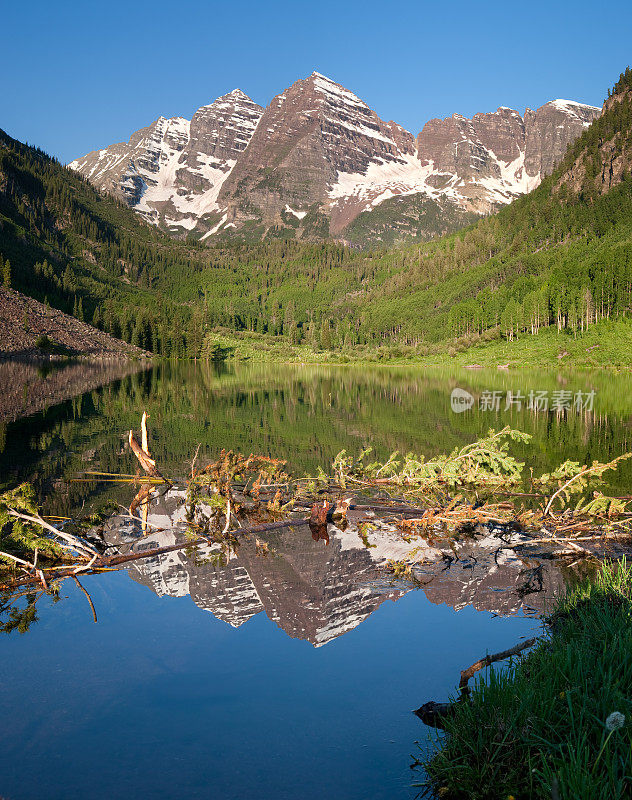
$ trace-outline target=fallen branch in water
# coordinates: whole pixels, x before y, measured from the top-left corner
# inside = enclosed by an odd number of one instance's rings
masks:
[[[468,684],[470,679],[480,670],[494,663],[511,657],[517,655],[535,644],[537,638],[533,637],[513,647],[495,654],[487,655],[466,669],[461,672],[461,676],[459,684],[459,688],[462,693],[467,693],[469,690]]]
[[[85,595],[89,603],[90,607],[92,611],[94,622],[97,623],[97,616],[95,608],[92,600],[89,594],[85,588],[80,582],[75,573],[71,577],[73,578],[77,585],[80,589]]]
[[[79,553],[83,557],[88,559],[99,552],[94,547],[63,531],[49,524],[39,516],[34,516],[21,513],[9,508],[6,512],[11,516],[38,525],[52,533],[57,537],[63,540],[64,544]]]
[[[495,663],[519,654],[536,643],[537,638],[531,638],[526,641],[504,651],[484,657],[461,672],[459,687],[460,694],[457,702],[444,702],[428,701],[412,712],[417,716],[428,726],[442,729],[444,721],[456,712],[459,703],[465,702],[469,694],[469,680],[479,671]]]
[[[148,439],[147,422],[148,414],[144,410],[141,420],[141,445],[137,441],[132,430],[129,431],[128,440],[131,448],[140,464],[146,473],[152,477],[163,480],[167,484],[172,486],[171,482],[164,477],[157,468],[155,460],[150,455],[148,445]]]
[[[544,517],[548,515],[555,499],[561,495],[569,496],[571,492],[570,488],[577,480],[581,486],[585,484],[585,479],[590,476],[595,476],[599,478],[608,470],[616,469],[620,461],[624,460],[631,457],[632,453],[626,453],[618,457],[607,463],[602,463],[594,461],[592,467],[582,466],[581,468],[577,462],[565,462],[558,470],[558,474],[562,474],[566,471],[567,475],[574,472],[571,476],[550,498],[544,510]],[[616,498],[603,498],[613,500]],[[544,481],[543,477],[540,481]]]
[[[128,437],[129,445],[145,472],[151,476],[165,480],[156,467],[156,462],[143,449],[136,439],[132,430],[130,430]]]

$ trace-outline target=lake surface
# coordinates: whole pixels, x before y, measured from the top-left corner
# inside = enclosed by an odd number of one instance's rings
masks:
[[[224,562],[210,552],[181,550],[129,565],[125,570],[83,578],[98,615],[96,626],[85,596],[71,580],[63,582],[58,603],[44,596],[27,631],[0,636],[0,794],[8,800],[147,797],[182,798],[413,798],[422,775],[409,769],[414,756],[429,746],[433,735],[410,711],[429,699],[443,700],[453,693],[461,670],[488,652],[506,649],[540,628],[537,616],[575,573],[567,564],[510,555],[486,560],[473,544],[453,559],[440,552],[417,572],[420,583],[391,579],[382,567],[388,540],[368,549],[356,533],[330,527],[329,541],[317,540],[305,526],[266,535],[267,555],[253,542],[246,542]],[[256,366],[161,365],[129,376],[119,367],[77,366],[45,373],[22,366],[0,364],[0,377],[12,387],[0,411],[0,488],[25,480],[34,482],[47,513],[76,517],[107,506],[112,511],[106,527],[121,546],[134,547],[134,527],[121,513],[136,492],[129,485],[72,480],[87,470],[134,472],[136,467],[125,444],[127,430],[138,427],[142,410],[150,412],[151,452],[165,475],[185,477],[198,444],[200,464],[225,448],[286,458],[297,475],[325,468],[343,447],[353,454],[370,445],[381,458],[396,450],[435,455],[471,441],[489,429],[507,424],[533,434],[533,442],[514,449],[536,474],[571,458],[578,461],[607,460],[631,448],[632,382],[628,377],[580,374],[423,371],[411,368]],[[152,504],[150,520],[177,525],[180,501],[176,490]],[[630,494],[632,466],[627,461],[610,481],[619,494]],[[470,409],[453,412],[451,398],[456,388],[472,397]],[[527,408],[530,391],[549,396],[549,407]],[[150,543],[169,543],[169,531],[152,536]]]

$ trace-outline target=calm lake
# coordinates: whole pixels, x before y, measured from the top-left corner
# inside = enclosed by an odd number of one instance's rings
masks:
[[[409,766],[437,737],[410,712],[427,700],[444,700],[455,691],[460,671],[487,653],[508,648],[539,630],[538,615],[574,574],[568,565],[509,556],[487,560],[474,548],[424,564],[415,581],[392,580],[383,568],[388,546],[366,547],[357,536],[332,528],[328,541],[315,540],[306,526],[269,533],[266,554],[246,544],[221,564],[208,553],[181,550],[81,580],[96,606],[97,625],[84,594],[69,579],[63,583],[57,603],[44,596],[28,629],[0,636],[0,795],[8,800],[153,797],[170,798],[414,798],[423,775]],[[26,480],[34,483],[47,514],[74,517],[109,508],[109,527],[122,545],[133,540],[133,525],[123,516],[137,489],[129,485],[76,479],[88,470],[132,474],[137,468],[126,444],[127,430],[138,427],[143,409],[149,413],[151,451],[163,474],[185,478],[199,444],[198,463],[215,458],[222,448],[285,458],[294,474],[315,473],[343,449],[354,454],[371,445],[380,459],[395,450],[436,455],[507,424],[532,434],[533,442],[512,448],[537,475],[567,459],[607,461],[632,448],[632,379],[613,375],[420,370],[415,368],[162,364],[131,375],[125,367],[77,365],[49,371],[0,362],[0,491]],[[149,521],[174,524],[179,514],[175,490],[152,505]],[[610,481],[617,494],[630,494],[632,463],[625,461]],[[154,536],[157,544],[168,542],[169,532]]]

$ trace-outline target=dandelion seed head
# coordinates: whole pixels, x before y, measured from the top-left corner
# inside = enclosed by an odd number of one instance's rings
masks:
[[[605,726],[608,731],[613,731],[622,728],[625,722],[625,716],[620,712],[614,710],[607,718],[605,722]]]

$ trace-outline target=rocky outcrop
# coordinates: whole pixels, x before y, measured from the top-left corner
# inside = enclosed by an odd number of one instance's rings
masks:
[[[494,113],[474,115],[471,120],[458,115],[442,120],[430,120],[417,138],[418,156],[422,162],[433,166],[434,175],[429,179],[438,186],[437,180],[448,180],[469,209],[475,212],[491,211],[536,187],[545,176],[551,173],[565,153],[567,148],[599,114],[599,109],[570,101],[558,100],[547,103],[535,111],[527,109],[523,119],[516,110],[501,107]],[[456,183],[450,176],[459,177]]]
[[[549,175],[565,153],[569,144],[579,137],[583,131],[600,115],[600,109],[564,100],[555,100],[544,105],[534,112],[527,108],[525,115],[525,169],[530,176],[538,175],[542,177]]]
[[[70,167],[80,172],[99,188],[114,194],[125,201],[149,221],[174,232],[209,227],[208,220],[218,211],[217,198],[223,184],[240,156],[245,150],[264,110],[238,89],[234,91],[197,110],[190,121],[179,117],[168,119],[161,117],[150,126],[133,134],[128,143],[119,143],[87,155],[70,163]]]
[[[471,214],[487,214],[535,187],[563,156],[567,147],[600,113],[597,108],[563,100],[552,101],[522,117],[517,111],[502,107],[495,112],[430,120],[416,138],[394,121],[385,122],[355,94],[316,71],[274,98],[265,111],[238,89],[199,109],[191,120],[162,118],[132,136],[129,142],[91,153],[69,164],[102,189],[116,193],[149,220],[174,233],[194,232],[199,238],[238,236],[261,237],[276,229],[298,237],[332,237],[344,239],[346,230],[362,214],[361,232],[367,241],[376,236],[366,215],[394,197],[420,197],[436,207],[430,216],[449,216],[453,221],[449,228],[471,221]],[[376,222],[377,229],[397,224],[398,204],[389,204]],[[424,238],[423,224],[405,227],[418,238]],[[437,224],[428,226],[427,236],[436,234]]]
[[[581,141],[577,152],[570,157],[557,183],[558,190],[563,186],[574,193],[585,192],[599,194],[605,193],[632,175],[632,136],[628,133],[632,119],[632,90],[625,88],[609,97],[604,104],[598,130],[590,141]]]

